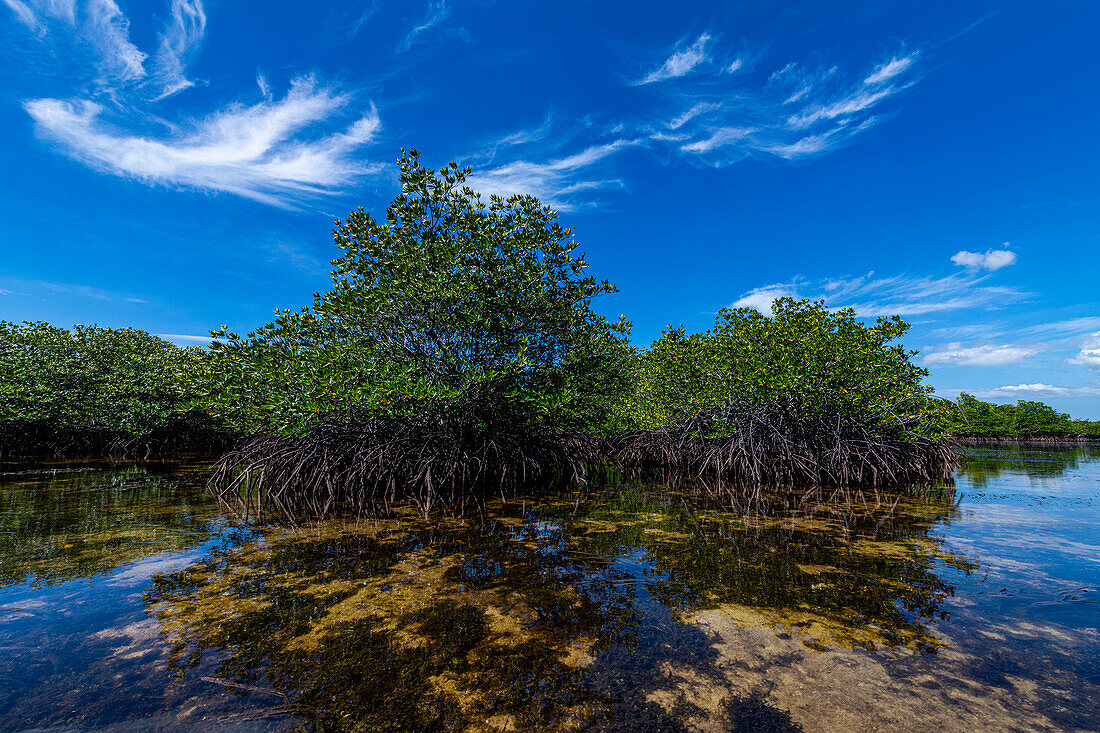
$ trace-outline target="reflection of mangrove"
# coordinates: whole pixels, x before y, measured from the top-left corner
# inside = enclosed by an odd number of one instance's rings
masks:
[[[269,542],[220,553],[173,575],[159,577],[147,598],[174,644],[174,666],[180,676],[212,653],[221,660],[210,679],[237,690],[267,690],[273,704],[268,713],[295,712],[324,730],[459,730],[474,722],[512,730],[568,729],[599,718],[612,702],[614,680],[594,681],[584,669],[603,648],[634,644],[639,616],[624,572],[568,556],[562,547],[560,531],[550,524],[505,519],[469,524],[455,520],[431,524],[411,516],[356,526],[326,521],[303,531],[271,534]],[[624,691],[636,704],[631,720],[662,722],[654,730],[680,730],[662,710],[646,702],[641,688]]]
[[[4,544],[4,558],[0,565],[0,586],[29,579],[38,584],[52,584],[105,572],[147,556],[194,547],[208,537],[212,500],[203,492],[203,473],[160,475],[178,466],[147,464],[112,469],[109,464],[64,465],[0,474],[0,537]]]
[[[996,449],[976,449],[968,451],[966,459],[961,465],[959,471],[960,476],[969,479],[976,488],[983,488],[992,480],[1006,474],[1024,474],[1033,478],[1059,478],[1070,472],[1078,470],[1081,465],[1100,459],[1100,446],[1067,446],[1046,445],[1025,447],[1015,446],[1003,446]]]
[[[462,729],[475,722],[512,730],[606,728],[615,720],[634,721],[634,730],[682,730],[648,695],[664,683],[658,676],[662,659],[693,665],[702,675],[713,674],[714,653],[701,631],[668,618],[656,633],[654,613],[742,609],[813,644],[856,647],[901,646],[932,652],[938,643],[925,624],[946,615],[941,604],[954,588],[937,574],[945,564],[968,573],[975,565],[943,551],[929,528],[955,511],[950,490],[905,497],[868,492],[819,490],[765,495],[714,491],[708,496],[667,488],[649,491],[622,485],[579,498],[565,494],[524,515],[515,503],[491,506],[488,516],[426,519],[416,508],[396,506],[389,518],[315,521],[297,530],[270,529],[265,541],[214,552],[185,570],[156,578],[146,600],[173,646],[173,667],[181,677],[201,665],[211,683],[271,699],[270,714],[297,713],[326,729],[393,729],[395,720],[412,730]],[[733,501],[750,502],[763,515],[747,517]],[[749,704],[733,711],[747,721],[755,713]]]
[[[687,613],[719,609],[743,615],[746,621],[783,627],[811,644],[867,648],[905,646],[930,653],[940,644],[925,624],[948,615],[941,605],[955,588],[940,575],[945,566],[968,573],[977,567],[973,562],[942,549],[941,540],[930,534],[933,525],[956,514],[952,488],[933,489],[905,496],[852,489],[814,489],[803,492],[763,492],[756,490],[702,490],[697,486],[690,491],[641,492],[632,487],[606,492],[581,507],[572,542],[582,552],[606,556],[641,550],[653,569],[646,582],[649,592],[666,605]]]
[[[948,480],[959,459],[953,444],[929,439],[913,430],[916,424],[884,411],[895,419],[887,421],[882,414],[855,414],[810,410],[792,397],[765,400],[733,400],[726,404],[699,410],[688,419],[654,431],[640,431],[617,439],[616,461],[629,465],[671,467],[691,474],[715,476],[746,485],[772,485],[899,486]]]

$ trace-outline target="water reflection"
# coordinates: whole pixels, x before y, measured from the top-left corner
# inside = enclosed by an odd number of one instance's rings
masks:
[[[966,449],[967,457],[958,470],[959,476],[969,481],[975,488],[984,489],[1001,477],[1011,474],[1021,474],[1033,479],[1055,479],[1080,470],[1084,465],[1100,460],[1100,445],[1091,444],[1071,445],[1037,445],[970,448]]]
[[[522,501],[487,507],[483,516],[426,520],[412,511],[391,518],[353,522],[326,519],[298,529],[274,529],[261,541],[215,553],[182,571],[157,578],[146,597],[173,646],[172,668],[179,675],[217,653],[216,680],[228,688],[270,696],[272,714],[293,710],[324,728],[384,728],[397,719],[420,731],[483,721],[517,730],[567,729],[629,721],[632,730],[675,730],[703,710],[699,701],[656,693],[668,686],[667,666],[688,661],[695,675],[722,688],[715,653],[699,627],[683,623],[693,611],[747,608],[820,649],[838,645],[872,650],[883,644],[934,652],[939,642],[926,623],[947,615],[941,603],[954,589],[935,573],[941,562],[968,573],[975,564],[944,551],[929,529],[955,510],[949,494],[939,493],[911,501],[856,493],[777,495],[755,502],[751,518],[734,512],[737,494],[672,492],[667,488],[617,485],[587,497],[563,497],[526,512]],[[749,716],[759,703],[747,700],[735,715]]]
[[[204,716],[237,714],[250,706],[190,684],[166,685],[164,652],[156,622],[145,615],[140,592],[157,572],[177,570],[202,556],[213,543],[235,543],[249,533],[228,526],[205,491],[205,467],[169,463],[117,464],[102,462],[0,465],[0,722],[0,730],[139,730],[202,727]]]
[[[1090,592],[1098,584],[1094,532],[1100,513],[1096,453],[1046,448],[1039,451],[978,449],[954,488],[896,493],[846,491],[729,491],[699,483],[616,479],[582,494],[520,497],[463,517],[423,517],[411,508],[378,519],[330,518],[296,526],[240,527],[218,513],[204,489],[204,466],[71,464],[7,468],[0,478],[0,529],[9,548],[0,559],[0,729],[205,730],[220,722],[235,730],[781,730],[1099,728],[1100,635]]]
[[[548,524],[504,515],[471,524],[464,520],[427,522],[412,512],[400,518],[354,523],[331,520],[298,530],[272,531],[264,542],[216,554],[184,571],[157,579],[147,599],[175,647],[172,664],[178,674],[202,661],[204,653],[218,652],[217,676],[236,689],[266,688],[278,701],[272,712],[291,708],[322,728],[391,729],[397,720],[412,730],[462,729],[460,722],[488,721],[517,730],[568,728],[595,717],[608,700],[582,672],[609,645],[636,645],[638,618],[628,574],[610,565],[598,566],[568,557],[559,530]]]
[[[609,555],[642,551],[650,570],[645,588],[664,605],[682,612],[722,610],[735,614],[747,614],[800,637],[813,648],[838,646],[866,648],[906,646],[920,652],[933,652],[940,644],[926,623],[949,616],[942,602],[953,594],[954,586],[940,576],[945,565],[967,574],[978,566],[974,561],[946,550],[932,528],[958,513],[950,490],[915,491],[910,497],[855,490],[821,490],[752,494],[748,505],[737,491],[675,491],[665,487],[630,487],[604,493],[585,506],[574,525],[575,544],[580,551]]]
[[[213,502],[202,490],[206,474],[197,467],[181,471],[178,463],[154,463],[127,465],[69,463],[31,467],[0,466],[0,537],[3,543],[3,556],[0,560],[0,586],[28,581],[36,586],[51,585],[101,574],[148,556],[194,548],[210,536],[209,522],[215,514]]]

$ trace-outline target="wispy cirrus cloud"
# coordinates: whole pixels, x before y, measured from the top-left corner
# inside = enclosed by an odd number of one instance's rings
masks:
[[[542,162],[536,162],[520,159],[505,164],[476,171],[469,179],[469,186],[486,193],[507,196],[513,194],[527,194],[536,196],[544,203],[562,211],[575,209],[580,205],[574,196],[578,193],[602,188],[623,186],[622,181],[593,174],[593,168],[599,163],[616,153],[638,143],[627,139],[616,139],[591,145],[574,153]]]
[[[755,86],[743,76],[748,63],[757,57],[750,54],[726,54],[711,50],[717,41],[707,32],[688,43],[683,41],[663,61],[629,85],[637,87],[655,86],[678,110],[658,123],[644,119],[625,120],[600,128],[585,120],[581,135],[566,135],[588,139],[573,142],[572,153],[564,151],[561,144],[510,152],[514,161],[477,175],[476,180],[496,192],[530,192],[563,209],[581,206],[579,194],[622,184],[618,176],[595,165],[611,156],[602,154],[590,160],[593,151],[607,150],[607,139],[614,139],[613,151],[629,145],[665,155],[670,148],[678,154],[719,166],[753,155],[792,160],[821,155],[846,143],[879,119],[873,108],[914,82],[912,76],[918,53],[895,56],[869,67],[858,79],[845,81],[836,67],[807,69],[792,61],[777,69]],[[489,146],[493,151],[492,161],[506,148],[542,139],[549,130],[550,118],[533,135],[528,129],[503,136]],[[761,304],[768,293],[747,293],[755,304]],[[586,165],[562,167],[562,160],[587,160]]]
[[[696,40],[689,45],[680,47],[674,52],[660,65],[652,70],[642,78],[632,83],[636,85],[643,85],[683,77],[709,59],[706,47],[711,35],[703,32]]]
[[[13,12],[17,20],[43,40],[51,40],[64,44],[66,53],[75,53],[84,48],[93,49],[92,66],[97,69],[99,83],[103,85],[138,82],[146,76],[145,62],[147,55],[138,49],[129,37],[129,22],[114,0],[85,0],[79,3],[75,0],[2,0]]]
[[[0,0],[12,11],[17,21],[30,28],[36,30],[40,29],[40,23],[36,14],[31,7],[21,0]]]
[[[98,45],[102,52],[101,61],[105,74],[112,78],[126,82],[143,79],[147,74],[144,65],[147,55],[138,49],[129,36],[129,22],[114,0],[94,0],[87,3],[84,9],[85,20],[83,26],[84,35]]]
[[[1027,294],[1014,288],[987,284],[987,279],[959,273],[943,277],[903,275],[880,277],[871,272],[858,277],[811,280],[796,278],[784,283],[773,283],[747,291],[733,303],[733,307],[750,307],[767,313],[774,297],[791,297],[825,301],[833,308],[853,308],[861,316],[891,315],[914,316],[971,308],[995,308],[1022,300]]]
[[[157,49],[151,57],[136,47],[129,37],[129,22],[114,0],[2,0],[31,32],[30,41],[49,44],[56,53],[79,54],[100,71],[93,91],[78,79],[72,80],[76,95],[26,99],[22,106],[34,121],[36,134],[67,156],[101,172],[150,184],[231,193],[265,203],[288,206],[315,195],[335,192],[378,168],[361,160],[361,148],[373,141],[382,126],[374,103],[363,104],[351,93],[306,74],[292,79],[283,97],[276,99],[263,76],[257,77],[264,100],[232,103],[197,118],[190,113],[173,123],[166,114],[163,101],[195,85],[186,72],[188,62],[201,47],[208,21],[202,0],[165,0],[168,13],[158,34]]]
[[[206,21],[205,11],[201,0],[172,0],[170,8],[170,19],[160,37],[159,48],[152,61],[152,83],[158,87],[155,99],[161,100],[193,86],[195,82],[187,77],[185,72],[187,63],[192,55],[197,52],[205,33]]]
[[[744,74],[747,64],[745,55],[736,55],[732,62],[714,60],[722,55],[711,50],[719,42],[704,32],[692,45],[680,49],[633,86],[665,81],[658,87],[677,111],[647,129],[652,140],[672,145],[680,153],[715,166],[729,165],[752,155],[791,160],[811,158],[841,147],[880,121],[882,105],[914,84],[919,52],[895,55],[865,68],[858,76],[847,75],[837,66],[788,61],[767,73]]]
[[[1100,316],[1086,316],[1076,318],[1036,323],[1017,330],[1021,336],[1039,338],[1067,338],[1078,337],[1093,331],[1100,331]],[[1096,335],[1100,338],[1100,332]]]
[[[909,54],[911,55],[900,57],[894,57],[879,66],[868,76],[863,81],[863,86],[875,88],[905,73],[913,64],[916,58],[916,54]]]
[[[120,292],[81,284],[5,277],[0,279],[5,287],[0,290],[0,296],[30,298],[41,300],[48,300],[58,295],[71,296],[100,301],[137,304],[142,305],[149,302],[144,298],[132,293]]]
[[[284,205],[299,195],[330,193],[371,169],[358,161],[351,154],[372,140],[382,125],[374,107],[342,130],[319,137],[298,137],[305,130],[315,133],[317,126],[330,124],[332,117],[347,113],[353,96],[323,85],[310,76],[294,79],[282,100],[231,106],[183,128],[174,129],[161,136],[134,133],[108,121],[106,108],[88,100],[35,99],[23,105],[35,122],[38,135],[58,146],[67,155],[99,170],[148,183],[229,192],[261,202]]]
[[[399,46],[399,51],[407,51],[411,49],[424,33],[437,26],[450,16],[450,10],[446,4],[446,0],[429,1],[426,17],[409,31]]]

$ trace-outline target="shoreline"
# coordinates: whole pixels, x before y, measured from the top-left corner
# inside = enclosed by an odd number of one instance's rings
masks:
[[[1021,434],[1023,435],[955,436],[951,439],[961,446],[1031,445],[1077,445],[1100,444],[1100,436],[1081,434]]]

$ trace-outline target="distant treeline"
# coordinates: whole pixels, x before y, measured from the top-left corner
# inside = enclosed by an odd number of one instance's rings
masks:
[[[982,401],[970,394],[963,392],[957,401],[957,412],[946,414],[946,429],[953,435],[966,439],[996,441],[1001,439],[1042,440],[1055,440],[1077,437],[1100,438],[1100,421],[1091,421],[1071,418],[1069,414],[1060,412],[1048,405],[1039,401],[1021,400],[1014,404],[998,404]]]
[[[202,348],[181,348],[141,330],[126,328],[118,329],[79,325],[70,330],[39,322],[12,323],[0,321],[0,456],[23,455],[108,455],[119,456],[226,450],[232,441],[232,431],[201,408],[193,386],[208,357]]]
[[[0,448],[5,454],[213,450],[223,455],[217,479],[225,497],[273,497],[321,508],[342,502],[377,503],[410,496],[425,506],[468,494],[468,487],[584,479],[587,468],[600,460],[714,476],[740,482],[881,485],[948,479],[957,458],[946,438],[960,430],[959,409],[934,397],[925,372],[898,342],[910,327],[898,317],[865,322],[851,309],[832,311],[822,302],[776,299],[770,317],[751,309],[722,309],[710,330],[696,334],[671,326],[648,349],[631,345],[626,318],[609,320],[592,308],[593,299],[617,291],[613,284],[587,275],[588,264],[555,212],[529,196],[483,198],[465,185],[469,171],[453,164],[437,171],[423,167],[415,151],[400,158],[401,192],[379,218],[359,209],[336,224],[333,287],[299,310],[277,310],[275,320],[244,336],[219,327],[209,348],[182,348],[138,330],[78,326],[69,331],[43,323],[0,324]]]

